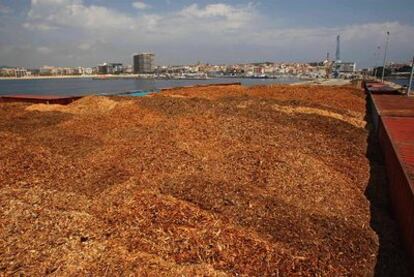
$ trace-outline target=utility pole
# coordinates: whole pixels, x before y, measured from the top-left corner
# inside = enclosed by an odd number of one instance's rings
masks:
[[[386,33],[386,44],[385,48],[384,57],[382,73],[382,78],[381,80],[383,84],[384,81],[385,70],[387,54],[389,42],[389,37],[390,33],[388,30]]]
[[[413,81],[414,69],[414,56],[412,61],[411,68],[412,66],[411,70],[411,73],[409,81],[407,95],[410,96],[411,92],[411,85]]]
[[[378,67],[378,60],[380,53],[381,47],[379,46],[377,46],[374,56],[375,60],[374,74],[374,78],[377,79],[377,77],[378,71],[377,73]]]

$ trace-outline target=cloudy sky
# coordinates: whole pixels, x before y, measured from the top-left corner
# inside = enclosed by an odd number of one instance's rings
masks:
[[[267,0],[249,1],[237,0],[196,1],[184,0],[146,0],[140,1],[124,0],[0,0],[0,65],[14,65],[32,67],[44,65],[91,66],[104,62],[132,63],[131,54],[148,50],[156,53],[156,64],[180,64],[200,62],[217,63],[230,63],[264,61],[286,61],[305,62],[323,60],[328,50],[333,57],[335,52],[336,35],[340,33],[342,40],[342,60],[356,61],[360,67],[374,65],[382,59],[375,54],[377,46],[384,48],[385,32],[391,31],[390,59],[396,62],[407,62],[414,53],[414,0],[408,0]]]

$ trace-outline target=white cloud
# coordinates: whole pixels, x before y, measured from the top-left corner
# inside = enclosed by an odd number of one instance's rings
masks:
[[[185,18],[189,21],[196,22],[204,22],[209,19],[210,24],[217,23],[213,25],[219,25],[228,28],[239,28],[245,26],[250,23],[253,23],[253,19],[257,17],[257,12],[255,8],[252,4],[241,6],[234,6],[221,3],[216,4],[212,4],[201,7],[197,4],[193,4],[185,8],[177,14]]]
[[[135,8],[139,10],[145,10],[150,8],[151,6],[143,2],[137,1],[138,2],[134,2],[133,1],[132,6]]]
[[[30,29],[49,30],[67,27],[74,28],[112,31],[115,30],[138,30],[143,32],[154,29],[156,27],[171,29],[172,33],[182,31],[199,30],[219,32],[222,30],[242,28],[252,22],[257,13],[253,5],[233,6],[225,4],[213,4],[202,7],[194,4],[184,8],[180,11],[163,14],[145,13],[134,17],[108,8],[103,6],[87,5],[81,0],[32,0],[31,9],[28,14],[28,20],[23,26]],[[134,2],[133,7],[140,9],[146,9],[150,6],[142,2]]]
[[[78,48],[81,50],[86,50],[84,51],[91,49],[92,45],[89,43],[82,43],[78,45]]]
[[[309,61],[324,57],[327,51],[335,52],[335,36],[340,33],[342,37],[342,52],[345,59],[354,59],[363,63],[369,63],[377,46],[384,43],[384,30],[391,31],[391,59],[394,48],[401,55],[412,50],[414,31],[414,27],[396,22],[378,22],[327,28],[325,27],[293,28],[281,27],[261,14],[254,4],[238,4],[234,5],[219,3],[206,5],[194,4],[184,7],[180,10],[166,13],[157,13],[152,10],[144,10],[138,14],[131,15],[99,5],[88,5],[82,0],[32,0],[31,8],[23,26],[41,39],[44,46],[49,42],[54,54],[60,58],[67,57],[72,54],[85,61],[94,59],[91,63],[124,57],[128,62],[132,53],[142,50],[156,51],[162,62],[177,63],[200,60],[213,62],[220,61],[253,61],[262,59],[277,60],[294,60]]]
[[[53,50],[45,46],[39,46],[41,47],[37,47],[36,50],[41,54],[50,54],[52,51]]]
[[[234,11],[234,9],[232,6],[224,4],[212,4],[208,5],[203,8],[201,8],[196,4],[192,4],[181,11],[182,16],[187,16],[203,18],[210,17],[219,16],[226,17],[231,16]]]
[[[29,30],[47,31],[49,31],[59,29],[55,26],[53,26],[49,24],[37,23],[29,23],[27,22],[22,24],[23,27]]]
[[[131,18],[121,13],[102,6],[97,6],[93,5],[89,6],[85,5],[82,0],[32,0],[31,5],[31,9],[28,14],[28,22],[23,26],[32,29],[47,30],[68,27],[74,27],[82,29],[106,29],[127,28],[134,24],[134,20]]]

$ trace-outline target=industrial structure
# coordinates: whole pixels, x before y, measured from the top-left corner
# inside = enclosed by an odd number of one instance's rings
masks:
[[[354,73],[356,70],[356,63],[354,62],[342,62],[341,58],[340,41],[340,35],[337,36],[336,50],[336,54],[335,61],[333,67],[334,67],[333,74],[335,78],[338,78],[341,74],[345,74]]]
[[[333,62],[330,59],[330,54],[328,51],[326,59],[323,63],[325,69],[326,79],[329,79],[332,73]]]
[[[133,61],[134,73],[137,74],[144,74],[153,73],[154,71],[154,61],[155,55],[152,53],[143,53],[139,54],[135,54],[133,57]]]
[[[340,63],[341,62],[340,53],[340,35],[338,35],[337,38],[336,54],[336,62]]]

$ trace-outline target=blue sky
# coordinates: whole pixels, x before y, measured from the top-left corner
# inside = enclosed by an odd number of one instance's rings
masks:
[[[342,59],[357,62],[360,67],[374,65],[382,60],[374,53],[378,45],[383,48],[385,32],[391,31],[390,60],[397,62],[407,62],[414,53],[414,0],[387,0],[328,0],[220,1],[159,0],[145,1],[120,0],[116,1],[94,0],[0,0],[0,64],[17,65],[32,67],[44,65],[92,66],[104,62],[116,62],[131,63],[131,55],[136,52],[155,51],[157,64],[180,64],[200,62],[219,63],[230,63],[264,61],[309,62],[323,59],[328,51],[333,55],[335,51],[335,37],[340,33],[342,40]]]

